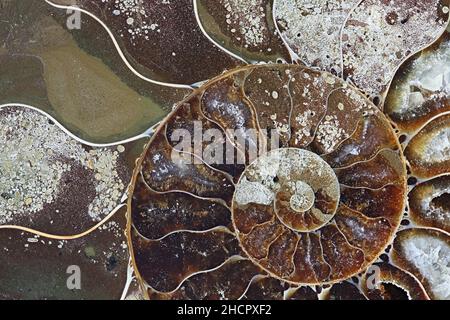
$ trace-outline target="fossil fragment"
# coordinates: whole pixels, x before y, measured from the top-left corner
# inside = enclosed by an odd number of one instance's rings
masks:
[[[218,43],[246,60],[250,62],[269,61],[273,62],[280,61],[290,61],[290,56],[288,51],[276,30],[272,14],[273,0],[196,0],[199,18],[206,32]]]
[[[20,4],[14,1],[2,1],[0,16],[0,29],[8,32],[4,37],[0,37],[0,104],[19,103],[30,105],[46,112],[79,138],[95,143],[110,143],[128,139],[140,134],[159,121],[170,112],[174,103],[180,100],[192,90],[184,88],[169,88],[153,84],[136,76],[124,63],[105,29],[96,20],[84,13],[79,16],[82,22],[81,29],[70,29],[66,23],[74,14],[68,15],[68,11],[56,8],[44,1],[22,0]]]
[[[434,299],[448,300],[450,296],[450,269],[449,265],[450,251],[450,239],[448,234],[435,230],[427,229],[407,229],[398,233],[394,243],[393,259],[394,263],[413,274],[424,286],[429,296]]]
[[[439,114],[450,110],[450,34],[447,30],[437,43],[415,55],[402,65],[395,76],[386,99],[385,107],[385,111],[396,124],[403,133],[413,134],[429,120]]]
[[[428,296],[420,282],[414,277],[400,269],[388,263],[380,263],[373,265],[377,270],[377,274],[370,274],[366,273],[363,279],[362,289],[365,289],[365,293],[370,300],[429,300]]]
[[[96,16],[103,21],[113,34],[115,39],[128,60],[138,72],[153,80],[174,84],[193,84],[205,80],[222,72],[226,69],[240,65],[240,61],[230,56],[212,43],[208,39],[202,32],[197,22],[193,6],[193,1],[187,0],[107,0],[99,2],[92,0],[76,0],[74,4]],[[52,0],[54,4],[67,5],[67,1],[59,0]],[[199,63],[203,63],[203,68],[191,68]]]
[[[442,115],[429,123],[416,135],[411,140],[405,150],[405,154],[410,163],[412,174],[417,177],[424,178],[428,178],[445,173],[450,172],[450,115]]]
[[[2,107],[0,113],[0,226],[9,225],[25,227],[48,234],[64,236],[81,234],[94,226],[111,213],[122,203],[127,183],[131,176],[132,158],[136,156],[143,141],[133,142],[118,146],[103,148],[93,148],[82,144],[71,137],[49,118],[37,111],[22,107]]]
[[[403,141],[404,153],[409,164],[410,176],[408,180],[411,187],[408,197],[408,214],[405,226],[412,224],[414,228],[401,231],[394,242],[393,261],[396,265],[414,275],[426,290],[428,296],[433,299],[449,299],[448,241],[449,221],[450,214],[449,199],[450,181],[448,175],[450,171],[450,128],[448,78],[449,35],[447,31],[437,43],[413,57],[398,70],[386,102],[386,112],[398,127],[399,134]]]
[[[127,270],[129,259],[129,253],[124,232],[123,231],[126,225],[125,209],[124,207],[94,231],[80,238],[63,240],[52,239],[19,230],[4,229],[0,230],[0,273],[2,281],[0,283],[0,300],[9,299],[34,300],[89,300],[120,299],[127,280]]]
[[[370,96],[382,103],[386,94],[386,90],[400,64],[411,55],[428,46],[438,39],[446,29],[449,16],[449,2],[445,0],[414,0],[400,1],[364,0],[351,12],[342,30],[343,76],[352,82]]]
[[[439,228],[450,233],[450,176],[445,175],[427,181],[415,186],[413,190],[409,193],[409,215],[412,220],[419,225],[423,226]]]
[[[358,4],[359,0],[337,0],[331,1],[309,0],[299,0],[295,1],[285,0],[274,0],[274,15],[282,36],[301,61],[307,65],[331,72],[342,77],[341,32],[342,28],[349,14],[355,5]]]

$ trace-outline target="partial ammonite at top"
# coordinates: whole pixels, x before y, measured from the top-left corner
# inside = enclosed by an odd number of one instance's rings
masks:
[[[385,112],[397,126],[400,134],[405,156],[408,162],[410,174],[409,180],[412,189],[409,195],[409,217],[417,226],[438,228],[446,232],[450,232],[450,209],[449,205],[450,175],[450,75],[449,71],[450,51],[450,34],[448,30],[435,44],[409,59],[399,70],[396,75],[390,92],[386,101]]]
[[[282,38],[302,62],[308,66],[317,67],[343,77],[371,97],[381,109],[396,70],[412,55],[434,43],[444,32],[448,24],[450,2],[446,0],[336,0],[329,1],[315,0],[274,0],[274,9],[273,14]]]
[[[130,220],[129,238],[133,249],[133,260],[139,277],[150,293],[166,298],[221,298],[236,299],[248,296],[263,279],[272,278],[297,287],[302,285],[335,283],[360,273],[374,261],[391,241],[398,228],[405,209],[406,179],[405,163],[394,131],[385,116],[355,88],[333,75],[296,65],[269,65],[246,66],[232,70],[208,82],[179,104],[160,126],[152,138],[138,164],[133,182],[129,216]],[[240,271],[241,279],[232,282],[237,267]]]

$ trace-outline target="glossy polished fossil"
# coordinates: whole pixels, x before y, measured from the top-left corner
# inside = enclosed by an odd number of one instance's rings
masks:
[[[0,299],[89,299],[278,299],[289,300],[408,299],[450,299],[450,40],[449,32],[450,0],[181,0],[0,0],[0,257]],[[83,290],[66,290],[66,268],[73,263],[83,270]],[[81,18],[82,29],[71,29],[66,20]]]
[[[130,236],[136,270],[150,297],[165,298],[213,298],[223,294],[226,299],[237,299],[249,292],[262,290],[261,278],[271,279],[298,290],[301,285],[335,283],[358,274],[374,261],[391,241],[402,219],[406,192],[406,168],[395,133],[384,115],[356,89],[330,74],[295,65],[261,65],[235,69],[210,81],[181,103],[161,125],[148,145],[135,173],[133,195],[130,199]],[[190,164],[178,162],[181,157],[197,158],[194,143],[182,151],[172,142],[173,132],[180,128],[193,132],[198,121],[204,130],[213,128],[223,132],[223,144],[231,143],[235,149],[233,163],[218,164],[205,160]],[[279,136],[277,145],[272,144],[254,160],[239,164],[238,154],[248,154],[247,146],[269,146],[267,131]],[[246,136],[243,144],[229,135],[230,129],[256,128],[260,135]],[[238,269],[242,281],[230,281]]]

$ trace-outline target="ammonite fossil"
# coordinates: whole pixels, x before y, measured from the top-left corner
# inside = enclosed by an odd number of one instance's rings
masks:
[[[20,0],[0,0],[0,299],[152,299],[413,300],[450,300],[450,0]],[[74,288],[67,275],[78,268],[82,273],[83,289]]]
[[[154,298],[223,298],[232,299],[282,295],[290,288],[289,296],[300,290],[308,290],[304,285],[326,285],[350,278],[366,269],[384,250],[397,230],[403,215],[406,190],[406,167],[395,132],[382,112],[353,87],[328,73],[316,71],[302,66],[269,64],[235,69],[210,81],[184,100],[160,126],[147,146],[136,170],[129,205],[129,233],[135,267],[147,295]],[[199,134],[201,143],[196,139],[188,140]]]
[[[434,45],[415,55],[404,64],[397,73],[386,101],[386,113],[397,124],[408,166],[409,176],[408,212],[405,229],[398,233],[393,246],[392,260],[398,266],[410,272],[423,284],[431,299],[450,299],[448,283],[449,267],[450,195],[450,117],[449,113],[450,107],[448,62],[449,56],[449,35],[448,30]]]

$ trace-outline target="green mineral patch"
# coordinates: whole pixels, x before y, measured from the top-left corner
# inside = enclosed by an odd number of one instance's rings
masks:
[[[65,46],[44,53],[42,57],[45,63],[44,76],[47,86],[49,99],[52,105],[62,117],[64,124],[68,124],[72,128],[77,127],[95,137],[118,137],[122,135],[131,136],[136,133],[136,126],[141,132],[144,128],[145,123],[137,124],[146,118],[151,124],[165,116],[165,111],[150,99],[140,95],[125,84],[109,69],[99,60],[88,55],[75,46]]]
[[[13,2],[1,1],[0,22],[18,26],[14,28],[1,28],[0,47],[0,104],[13,103],[22,103],[31,105],[48,113],[74,134],[85,140],[96,143],[109,143],[139,135],[158,122],[171,110],[174,104],[188,94],[190,90],[165,87],[152,84],[137,77],[123,62],[107,33],[99,23],[86,15],[81,15],[81,30],[69,30],[65,24],[70,14],[63,10],[54,8],[43,1],[22,0],[19,6]]]

